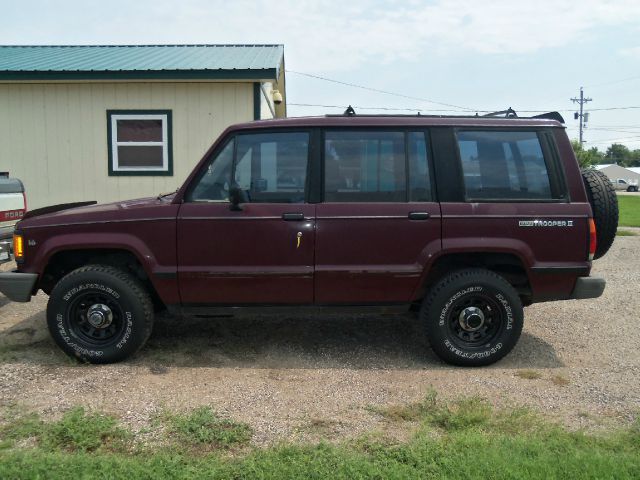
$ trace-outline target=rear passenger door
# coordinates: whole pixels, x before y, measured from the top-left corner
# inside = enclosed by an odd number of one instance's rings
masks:
[[[441,247],[441,218],[439,205],[435,200],[429,138],[425,131],[393,130],[326,130],[323,134],[323,201],[316,206],[315,303],[320,304],[388,304],[409,302],[416,287],[425,264]]]

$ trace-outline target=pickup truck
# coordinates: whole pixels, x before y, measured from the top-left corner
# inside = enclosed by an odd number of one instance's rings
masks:
[[[27,209],[25,191],[24,186],[20,180],[9,178],[0,178],[0,263],[8,262],[11,258],[12,240],[15,225],[24,215]]]
[[[612,180],[611,181],[615,190],[631,192],[638,192],[639,190],[638,180],[622,179],[618,178],[620,179]]]

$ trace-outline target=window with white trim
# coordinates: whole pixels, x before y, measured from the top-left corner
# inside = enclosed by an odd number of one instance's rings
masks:
[[[107,112],[108,120],[109,164],[109,175],[172,175],[171,118],[171,111],[167,110],[149,111],[116,111],[112,110]]]

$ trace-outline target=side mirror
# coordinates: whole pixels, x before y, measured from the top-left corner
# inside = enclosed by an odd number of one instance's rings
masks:
[[[241,211],[242,209],[241,204],[249,202],[246,192],[240,188],[236,183],[230,187],[228,196],[231,204],[230,206],[230,210],[235,211]]]

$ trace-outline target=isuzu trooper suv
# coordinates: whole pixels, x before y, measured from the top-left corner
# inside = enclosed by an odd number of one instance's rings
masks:
[[[613,241],[617,224],[617,201],[608,178],[594,170],[581,172],[558,113],[531,118],[506,117],[364,116],[349,113],[339,116],[259,121],[229,127],[208,151],[176,193],[150,198],[99,205],[94,203],[58,205],[28,212],[18,224],[13,244],[18,271],[0,274],[0,291],[13,300],[26,302],[40,289],[48,295],[47,321],[52,337],[65,352],[86,362],[105,363],[124,360],[142,347],[152,331],[155,310],[166,309],[178,315],[206,316],[279,313],[301,314],[327,311],[385,313],[416,312],[433,351],[447,363],[470,366],[491,364],[506,355],[518,341],[523,325],[523,307],[538,302],[599,297],[606,281],[589,276],[593,259],[604,255]]]

